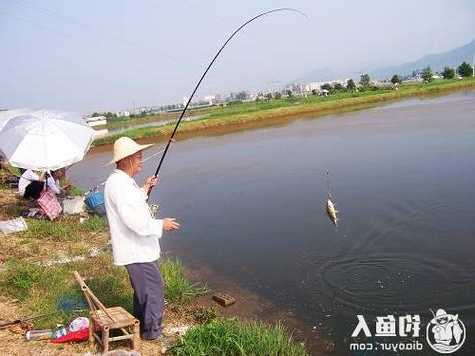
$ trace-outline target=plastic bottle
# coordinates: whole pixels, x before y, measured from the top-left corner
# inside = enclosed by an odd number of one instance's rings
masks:
[[[40,330],[30,330],[26,332],[25,337],[26,339],[30,341],[35,340],[40,340],[51,339],[53,335],[53,330],[51,329],[44,329]]]

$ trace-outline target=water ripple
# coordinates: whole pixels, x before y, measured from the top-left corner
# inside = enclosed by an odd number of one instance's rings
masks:
[[[335,301],[357,310],[366,310],[375,311],[401,309],[407,311],[426,311],[429,303],[436,304],[467,290],[468,286],[473,283],[470,273],[459,265],[440,259],[433,259],[414,254],[410,255],[388,254],[376,254],[368,256],[337,257],[324,263],[319,270],[323,293]],[[460,309],[465,309],[473,307],[469,304],[456,306]]]

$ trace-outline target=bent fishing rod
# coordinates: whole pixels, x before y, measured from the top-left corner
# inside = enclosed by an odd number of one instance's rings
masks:
[[[157,177],[165,157],[182,120],[186,111],[188,108],[195,94],[200,86],[206,75],[216,60],[227,45],[233,38],[239,32],[245,27],[252,22],[262,17],[272,13],[286,11],[295,12],[305,17],[309,17],[304,13],[298,9],[290,8],[279,8],[271,10],[259,14],[256,16],[248,20],[239,27],[231,34],[220,48],[211,61],[204,72],[196,85],[193,90],[191,95],[187,101],[187,102],[179,117],[172,133],[163,152],[157,168],[153,177]],[[151,187],[148,192],[148,196],[150,196],[151,190],[154,188]]]

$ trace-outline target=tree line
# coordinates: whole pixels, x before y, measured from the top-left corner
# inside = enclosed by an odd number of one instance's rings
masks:
[[[468,63],[464,61],[464,62],[455,69],[448,66],[445,66],[441,74],[444,79],[454,79],[457,72],[460,77],[464,78],[465,77],[469,77],[474,75],[474,68]],[[434,80],[434,75],[430,67],[430,65],[422,70],[421,77],[426,82],[430,82]]]

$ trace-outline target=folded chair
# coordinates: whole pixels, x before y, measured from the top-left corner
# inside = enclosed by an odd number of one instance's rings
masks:
[[[74,271],[74,276],[79,284],[89,306],[90,311],[89,341],[92,345],[95,339],[101,345],[103,353],[109,351],[109,342],[124,340],[131,340],[131,345],[133,350],[138,350],[140,346],[140,342],[139,321],[122,307],[114,307],[106,308],[88,287],[77,271]],[[113,336],[111,335],[114,330],[119,330],[120,336]]]

